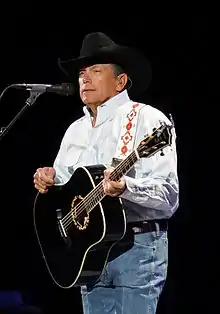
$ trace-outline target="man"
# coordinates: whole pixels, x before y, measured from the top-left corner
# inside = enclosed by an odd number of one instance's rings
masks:
[[[172,124],[165,115],[153,106],[142,104],[138,104],[129,98],[128,92],[136,96],[148,87],[151,80],[151,70],[148,60],[139,52],[131,48],[118,45],[103,33],[93,33],[87,35],[84,39],[79,58],[62,62],[60,67],[74,79],[78,78],[80,98],[84,104],[84,116],[71,124],[64,136],[53,167],[38,168],[34,176],[35,188],[41,193],[46,193],[50,186],[67,183],[77,166],[86,165],[105,164],[107,168],[104,173],[104,190],[105,194],[113,197],[120,196],[126,212],[127,224],[127,230],[133,233],[134,241],[131,247],[124,251],[117,254],[109,260],[98,283],[93,286],[88,285],[81,288],[83,307],[85,314],[104,313],[131,314],[156,313],[157,304],[166,279],[168,258],[167,229],[167,222],[177,209],[179,200],[179,191],[177,171],[177,159],[175,147],[175,132],[173,136],[172,145],[164,149],[163,156],[158,152],[149,158],[143,158],[137,161],[129,173],[116,182],[109,179],[113,168],[112,158],[116,156],[121,160],[142,141],[146,134],[151,134],[163,121],[168,125]]]

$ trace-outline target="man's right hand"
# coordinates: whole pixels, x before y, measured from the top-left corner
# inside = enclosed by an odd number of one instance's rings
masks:
[[[45,167],[41,168],[38,168],[35,173],[34,176],[34,185],[37,190],[41,193],[43,194],[47,192],[49,187],[53,185],[54,185],[55,169],[51,167]]]

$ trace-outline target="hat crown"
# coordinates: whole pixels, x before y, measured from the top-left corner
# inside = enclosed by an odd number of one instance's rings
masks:
[[[67,60],[59,61],[59,65],[60,67],[71,80],[78,80],[78,76],[80,69],[90,66],[94,64],[107,64],[111,63],[119,65],[127,74],[132,82],[132,84],[129,90],[132,95],[141,93],[147,89],[151,81],[152,75],[152,71],[150,63],[148,59],[140,52],[134,48],[133,48],[115,43],[114,41],[105,34],[101,32],[95,32],[85,35],[84,39],[83,39],[79,57],[77,58]]]
[[[102,32],[94,32],[96,33],[91,33],[86,35],[84,38],[80,52],[80,56],[84,56],[96,53],[100,48],[107,47],[111,46],[115,44],[115,42]]]

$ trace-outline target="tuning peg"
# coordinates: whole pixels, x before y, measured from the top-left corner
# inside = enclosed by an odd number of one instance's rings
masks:
[[[160,156],[164,156],[165,155],[162,149],[160,155]]]

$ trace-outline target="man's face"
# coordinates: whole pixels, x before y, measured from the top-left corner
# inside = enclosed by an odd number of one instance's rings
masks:
[[[97,106],[108,100],[110,98],[118,93],[120,90],[119,76],[118,78],[113,71],[113,67],[109,64],[94,64],[96,65],[89,66],[82,69],[79,73],[79,88],[80,96],[84,104],[89,106],[93,105]]]

